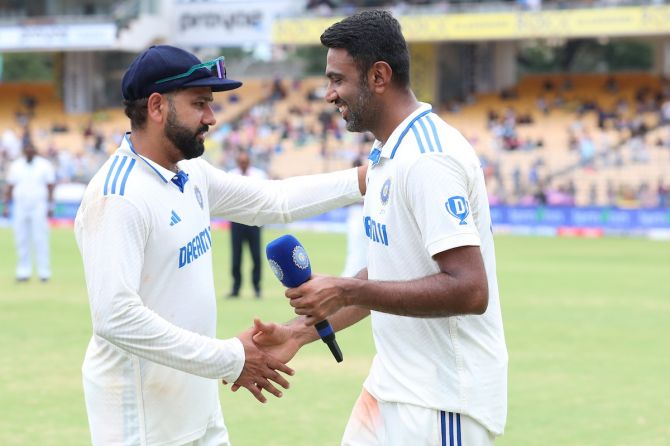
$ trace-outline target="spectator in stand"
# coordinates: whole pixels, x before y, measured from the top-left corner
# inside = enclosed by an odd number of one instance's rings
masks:
[[[670,96],[666,97],[662,104],[660,108],[660,125],[665,125],[670,124]]]
[[[518,199],[521,193],[522,188],[521,185],[521,170],[519,166],[520,165],[516,165],[513,170],[512,172],[513,188],[513,196],[517,199]]]
[[[38,104],[38,100],[34,95],[30,94],[24,94],[21,98],[21,104],[23,107],[28,118],[32,119],[35,114],[35,110]]]
[[[643,118],[638,115],[633,120],[630,125],[630,132],[631,136],[629,141],[629,145],[631,152],[632,161],[643,163],[648,162],[650,158],[647,150],[645,138],[648,130]]]
[[[310,0],[307,2],[306,9],[309,11],[321,16],[331,16],[333,11],[337,6],[333,1],[329,0]]]
[[[589,200],[588,205],[591,206],[596,206],[598,203],[598,192],[597,185],[594,181],[590,186],[589,191]]]
[[[554,84],[553,80],[549,79],[545,79],[545,80],[543,83],[543,90],[546,92],[550,92],[554,90]]]
[[[665,186],[664,179],[663,177],[660,177],[658,181],[657,190],[658,202],[658,206],[662,208],[667,207],[670,199],[670,189]]]
[[[615,93],[619,91],[619,88],[618,83],[615,77],[611,76],[606,80],[605,87],[606,91],[610,93]]]
[[[287,94],[284,86],[283,85],[281,77],[275,76],[274,80],[273,78],[272,91],[270,97],[270,101],[272,102],[284,99]]]
[[[641,208],[653,208],[658,206],[658,196],[657,191],[653,190],[646,181],[642,181],[638,186],[637,195],[637,200]]]
[[[543,95],[539,95],[537,99],[536,104],[538,109],[542,114],[546,116],[550,113],[550,109],[546,99]]]
[[[616,188],[614,184],[611,180],[608,180],[607,184],[606,195],[607,203],[605,203],[609,206],[616,206],[618,198],[618,193]]]
[[[535,190],[533,194],[534,202],[538,205],[543,206],[547,205],[547,196],[544,185],[543,181],[538,181],[535,187]]]
[[[579,139],[579,146],[580,162],[581,166],[587,169],[594,169],[595,146],[590,134],[588,131],[585,131]]]
[[[569,77],[566,77],[563,82],[561,86],[561,90],[564,91],[570,91],[574,90],[574,85],[572,81]]]
[[[4,130],[0,139],[0,153],[4,153],[7,159],[11,161],[17,158],[21,153],[21,140],[13,129],[9,128]]]
[[[565,191],[574,205],[575,202],[576,194],[576,187],[575,183],[573,179],[570,179],[567,184],[565,188]]]

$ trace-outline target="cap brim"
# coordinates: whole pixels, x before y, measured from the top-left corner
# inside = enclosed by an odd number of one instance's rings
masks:
[[[242,86],[242,82],[230,79],[220,79],[216,77],[208,77],[204,78],[198,79],[182,84],[181,88],[206,87],[210,87],[213,92],[218,92],[231,90],[236,89]]]

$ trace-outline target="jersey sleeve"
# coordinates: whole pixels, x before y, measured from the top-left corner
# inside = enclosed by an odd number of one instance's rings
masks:
[[[404,190],[408,204],[420,231],[424,246],[431,256],[447,250],[462,246],[479,246],[481,242],[470,208],[469,196],[470,182],[468,168],[452,157],[440,155],[425,155],[418,158],[408,167],[405,177]]]
[[[312,216],[356,202],[361,198],[358,183],[358,174],[356,168],[330,173],[296,177],[282,180],[269,180],[228,174],[202,161],[208,183],[209,202],[211,214],[220,216],[236,222],[251,225],[261,225],[269,223],[284,223]]]
[[[181,328],[170,323],[145,306],[139,293],[141,276],[144,260],[144,250],[149,234],[148,218],[132,203],[122,197],[110,196],[96,199],[86,207],[77,219],[75,227],[78,242],[83,258],[94,333],[122,350],[166,366],[204,377],[234,382],[241,372],[244,364],[244,349],[238,338],[224,340],[210,338]]]

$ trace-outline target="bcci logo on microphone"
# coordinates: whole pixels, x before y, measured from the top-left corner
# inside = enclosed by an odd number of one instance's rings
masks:
[[[271,269],[277,278],[281,281],[283,280],[284,274],[282,269],[279,264],[275,261],[271,259],[268,259]]]
[[[295,265],[299,268],[303,270],[309,268],[309,259],[304,248],[301,246],[296,246],[292,253],[292,259]]]

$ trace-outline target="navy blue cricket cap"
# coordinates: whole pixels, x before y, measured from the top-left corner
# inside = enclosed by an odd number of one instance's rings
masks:
[[[182,49],[167,45],[155,45],[142,52],[131,64],[122,79],[122,95],[125,100],[135,100],[149,97],[153,93],[164,93],[182,88],[209,87],[215,92],[231,90],[241,87],[242,82],[226,78],[225,69],[222,58],[203,64],[196,56]]]

